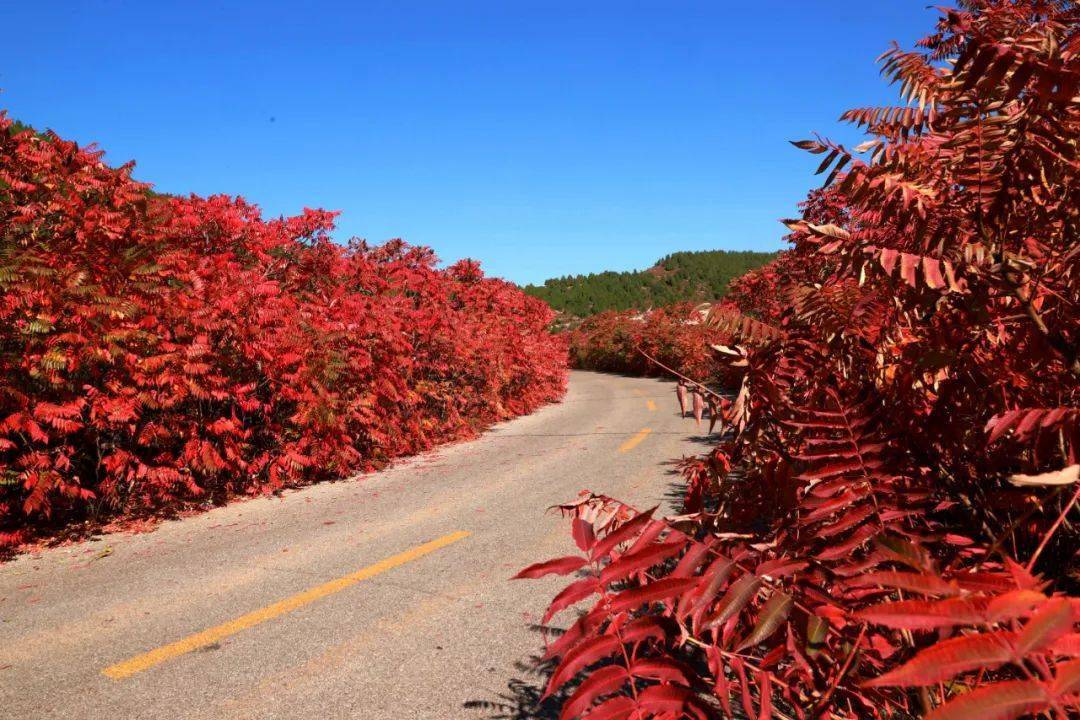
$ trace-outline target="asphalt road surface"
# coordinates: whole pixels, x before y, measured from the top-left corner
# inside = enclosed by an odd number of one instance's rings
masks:
[[[659,503],[669,511],[675,481],[669,460],[702,451],[702,429],[678,415],[672,383],[575,371],[565,401],[492,429],[475,441],[448,446],[376,474],[242,502],[165,524],[146,534],[111,534],[83,543],[27,554],[0,566],[0,717],[20,720],[122,718],[358,718],[370,720],[547,717],[532,706],[543,680],[528,663],[543,643],[535,626],[563,578],[510,582],[509,577],[527,564],[575,551],[564,518],[545,509],[588,488],[646,507]]]

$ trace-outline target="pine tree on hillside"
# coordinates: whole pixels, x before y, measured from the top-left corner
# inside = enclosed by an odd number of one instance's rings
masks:
[[[714,251],[678,252],[664,257],[652,268],[642,271],[616,272],[608,271],[586,275],[566,276],[547,280],[541,285],[527,285],[524,292],[547,301],[554,309],[570,315],[585,316],[608,310],[646,309],[683,301],[702,301],[720,299],[731,280],[770,261],[776,253],[718,250]]]

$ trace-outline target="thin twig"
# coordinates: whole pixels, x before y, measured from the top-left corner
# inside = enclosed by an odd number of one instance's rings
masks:
[[[636,350],[647,359],[663,369],[669,372],[683,380],[697,386],[709,394],[722,400],[725,399],[723,395],[712,390],[703,384],[694,380],[679,372],[667,366],[654,358],[645,352],[638,346]]]
[[[1080,482],[1077,489],[1054,523],[1043,538],[1038,547],[1026,565],[1026,570],[1031,571],[1035,564],[1039,556],[1045,548],[1049,541],[1064,521],[1067,515],[1080,498]]]
[[[840,671],[826,692],[816,704],[816,708],[824,708],[848,671],[861,644],[866,632],[867,627],[864,623],[860,630],[859,634]]]
[[[1036,504],[1011,523],[1004,531],[997,536],[987,551],[976,565],[975,570],[980,569],[984,563],[995,553],[1001,551],[1001,547],[1005,542],[1021,524],[1025,522],[1035,514],[1043,509],[1045,502],[1050,501],[1062,493],[1065,486],[1059,486],[1049,496],[1040,501],[1036,499]],[[959,556],[950,566],[959,560]],[[1003,558],[1009,557],[1002,553]]]

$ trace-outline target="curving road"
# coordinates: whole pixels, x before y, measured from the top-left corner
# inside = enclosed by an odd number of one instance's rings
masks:
[[[532,627],[563,580],[507,581],[523,565],[574,551],[565,522],[545,509],[587,488],[646,506],[671,502],[671,459],[700,452],[702,429],[677,414],[672,383],[574,371],[565,401],[492,429],[477,440],[446,447],[372,475],[243,502],[165,524],[146,534],[118,534],[20,557],[0,567],[0,719],[167,718],[360,718],[369,720],[548,717],[532,704],[541,680],[527,662],[542,642]]]

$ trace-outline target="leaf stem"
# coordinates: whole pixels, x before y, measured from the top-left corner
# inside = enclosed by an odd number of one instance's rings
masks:
[[[1045,535],[1034,553],[1027,563],[1026,568],[1029,572],[1032,570],[1038,558],[1052,537],[1064,521],[1067,515],[1080,498],[1080,483],[1078,483],[1077,489],[1070,500],[1065,506],[1054,523]]]

